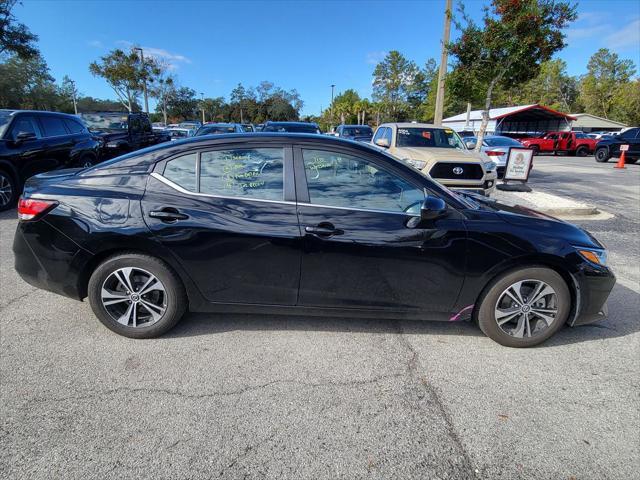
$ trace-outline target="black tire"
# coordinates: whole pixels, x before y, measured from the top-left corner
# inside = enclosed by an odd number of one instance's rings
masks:
[[[88,286],[88,295],[90,304],[95,315],[105,326],[114,332],[130,338],[151,338],[159,336],[173,328],[187,310],[188,300],[183,283],[175,272],[164,262],[152,256],[135,253],[123,253],[107,258],[97,267],[90,278]],[[127,267],[146,272],[156,277],[164,287],[163,301],[166,308],[159,319],[150,325],[132,326],[119,323],[106,308],[102,300],[102,289],[108,279],[113,278],[112,274],[120,269]],[[139,316],[145,313],[143,308],[136,307]],[[126,308],[133,302],[129,301],[124,303],[122,308]]]
[[[587,156],[589,152],[588,148],[584,146],[580,146],[575,152],[575,155],[579,157],[585,157]]]
[[[96,164],[96,158],[94,155],[90,154],[85,154],[80,157],[80,158],[76,163],[76,167],[79,168],[87,168],[91,167]]]
[[[490,283],[485,289],[479,300],[475,311],[476,321],[483,333],[493,340],[504,346],[520,348],[535,346],[543,342],[555,334],[565,324],[571,309],[571,295],[566,283],[558,273],[551,269],[539,266],[531,266],[518,268],[501,275]],[[551,325],[536,333],[532,332],[532,336],[519,338],[506,333],[497,323],[495,309],[504,291],[515,283],[524,280],[533,280],[542,281],[555,290],[557,302],[557,313]]]
[[[625,164],[635,164],[638,160],[638,158],[626,158],[625,156]]]
[[[531,147],[531,149],[533,152],[532,156],[536,156],[540,154],[540,150],[539,146],[535,145]]]
[[[13,175],[6,170],[0,168],[0,211],[4,211],[13,208],[20,194],[18,185]]]
[[[594,154],[595,160],[599,163],[605,163],[609,161],[610,156],[608,148],[604,147],[603,147],[596,149],[596,150]]]

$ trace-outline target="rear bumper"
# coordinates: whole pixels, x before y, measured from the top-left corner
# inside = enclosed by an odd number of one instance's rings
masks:
[[[83,299],[79,287],[79,275],[83,267],[93,257],[91,253],[83,249],[68,237],[52,227],[44,219],[32,222],[19,222],[14,238],[13,246],[15,269],[22,279],[33,286],[78,300]]]

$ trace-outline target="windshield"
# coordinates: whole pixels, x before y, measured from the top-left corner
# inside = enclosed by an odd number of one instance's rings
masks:
[[[402,127],[397,130],[396,147],[416,147],[455,148],[465,150],[465,147],[457,134],[453,130],[447,129],[415,127]]]
[[[343,134],[347,136],[372,136],[373,132],[371,128],[369,127],[345,127],[347,128],[343,128]]]
[[[581,133],[577,133],[575,134],[576,138],[581,139],[586,139],[590,138],[587,134]]]
[[[516,140],[512,139],[508,137],[503,137],[498,136],[494,137],[486,137],[484,140],[487,146],[495,147],[496,146],[522,146],[522,144]]]
[[[218,125],[220,126],[215,126],[201,127],[197,134],[199,136],[203,135],[216,134],[235,133],[235,126],[228,126]]]
[[[9,123],[11,119],[11,113],[13,112],[4,111],[0,111],[0,138],[4,135],[6,128]]]
[[[128,126],[128,115],[116,113],[111,114],[109,113],[96,113],[94,114],[84,113],[80,115],[87,126],[89,130],[127,130]]]
[[[280,132],[303,133],[320,133],[318,127],[311,124],[302,124],[298,125],[288,124],[274,124],[270,125],[266,125],[263,129],[264,132]]]

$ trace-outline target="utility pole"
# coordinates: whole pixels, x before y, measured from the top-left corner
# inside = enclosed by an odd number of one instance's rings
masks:
[[[335,84],[332,84],[331,87],[331,95],[330,114],[330,120],[331,124],[330,127],[333,127],[333,108],[334,92]]]
[[[441,49],[441,56],[438,77],[438,82],[436,99],[434,117],[434,124],[438,126],[442,124],[445,89],[445,78],[447,70],[447,46],[449,42],[450,34],[452,0],[446,0],[446,6],[444,24],[444,28]]]
[[[141,60],[144,77],[143,78],[143,88],[145,104],[145,111],[148,115],[149,113],[148,98],[147,89],[147,85],[146,70],[144,58],[143,49],[140,47],[134,47],[134,50],[139,51],[140,53]]]
[[[203,126],[206,122],[205,121],[205,114],[204,97],[202,92],[200,93],[201,97],[201,101],[202,115],[202,120]]]
[[[74,80],[70,80],[70,82],[72,86],[72,91],[71,91],[74,108],[75,115],[78,115],[78,112],[76,98],[76,91],[75,82]]]

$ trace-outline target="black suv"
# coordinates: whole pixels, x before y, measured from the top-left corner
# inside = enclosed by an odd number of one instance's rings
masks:
[[[606,162],[612,157],[620,157],[621,153],[620,149],[621,145],[628,145],[625,155],[625,163],[635,163],[640,157],[640,128],[636,127],[626,130],[618,135],[600,140],[596,145],[594,154],[596,161],[601,163]]]
[[[58,168],[81,167],[90,166],[97,162],[100,144],[87,129],[80,119],[72,115],[41,111],[0,110],[0,211],[8,209],[15,203],[25,181],[33,175]]]

